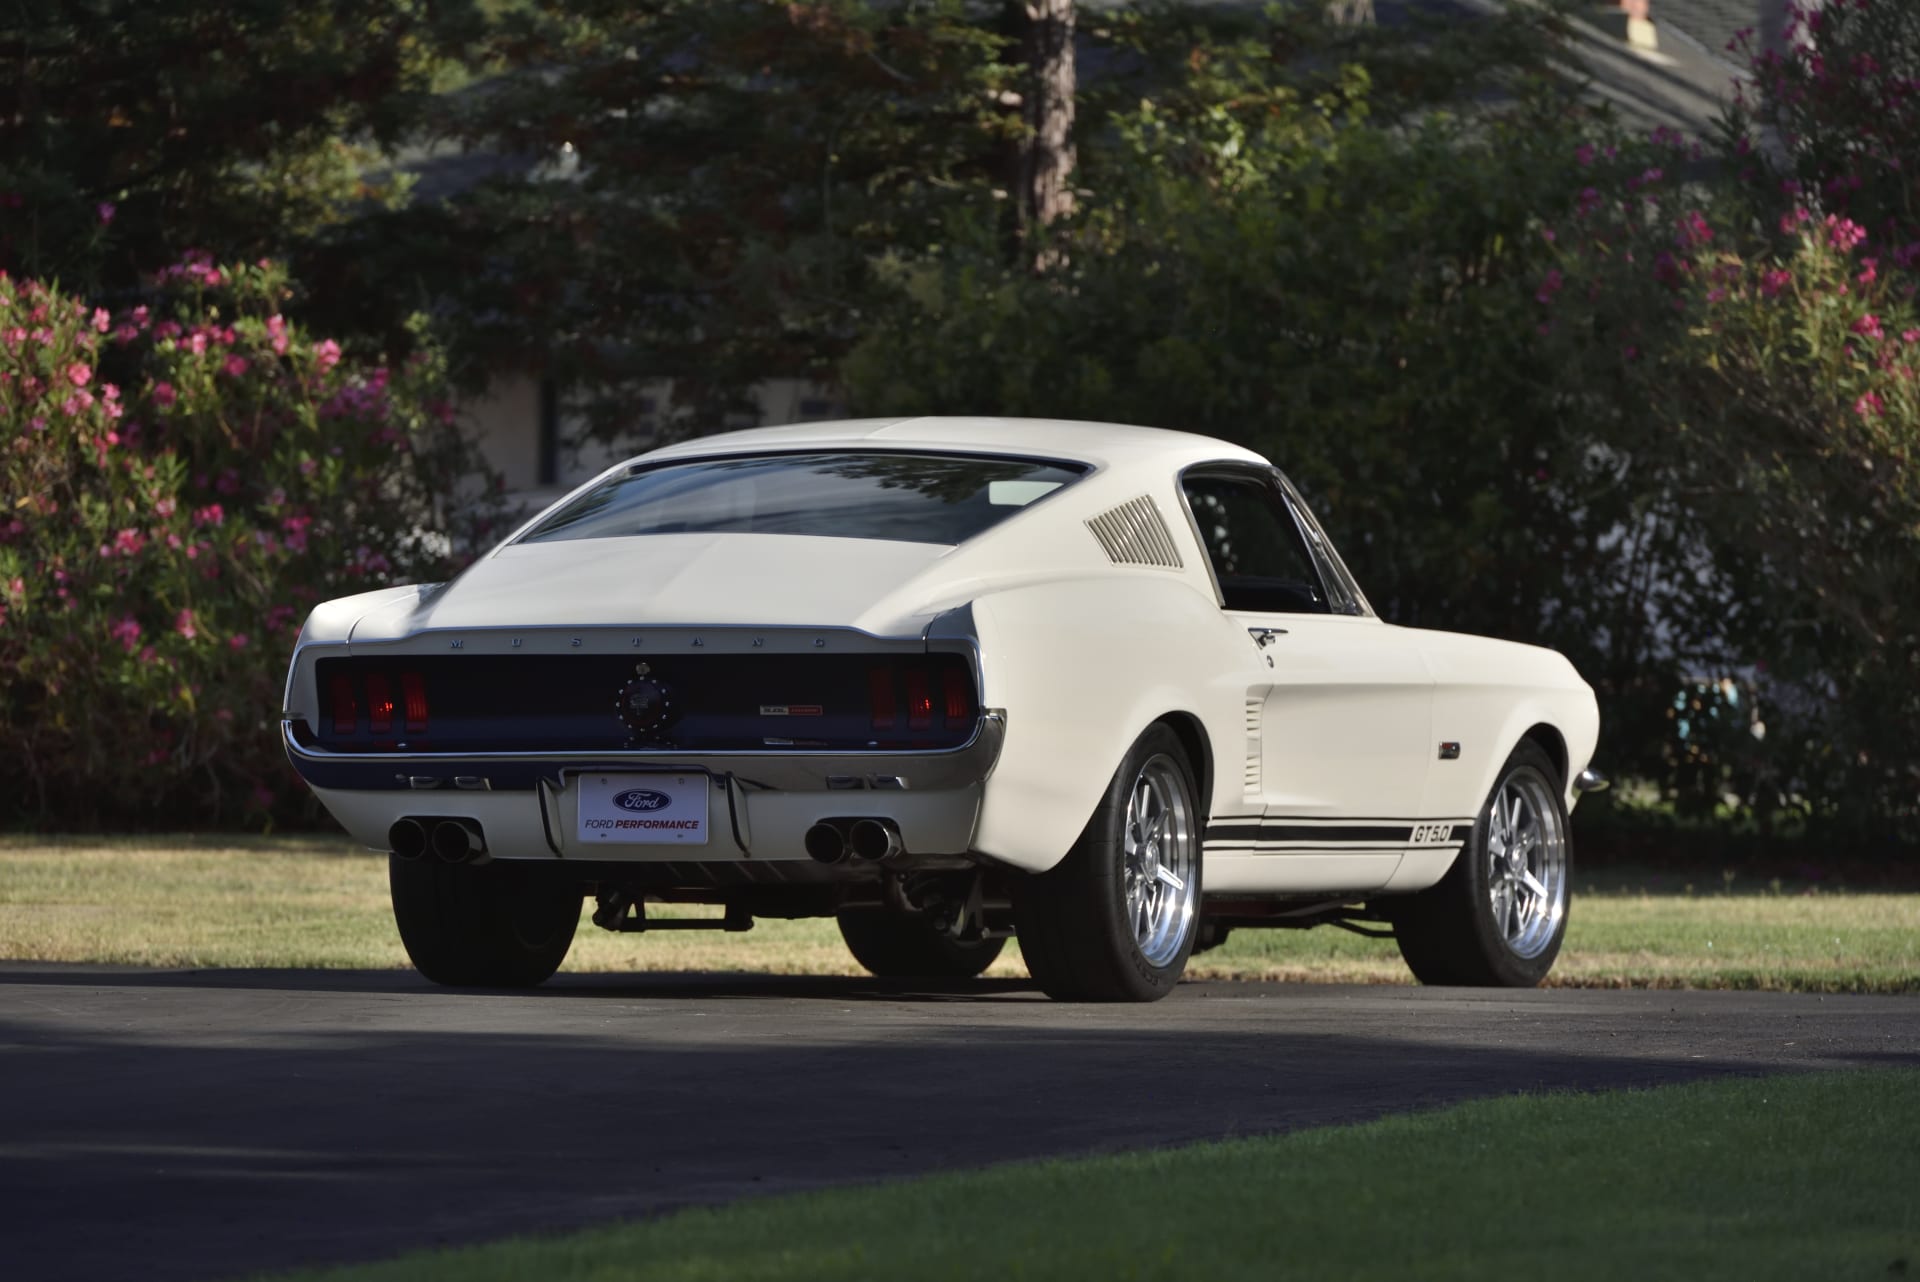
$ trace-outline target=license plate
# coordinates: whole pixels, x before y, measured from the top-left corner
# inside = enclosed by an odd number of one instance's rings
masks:
[[[660,844],[703,845],[708,842],[709,780],[705,774],[595,774],[578,776],[578,836],[584,842],[606,844]]]

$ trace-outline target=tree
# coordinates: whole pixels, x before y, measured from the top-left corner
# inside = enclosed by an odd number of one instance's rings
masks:
[[[1074,134],[1077,88],[1074,0],[1013,0],[1023,65],[1022,115],[1025,131],[1020,150],[1019,209],[1023,239],[1037,241],[1044,228],[1072,212],[1074,202],[1071,186],[1076,160]],[[1042,249],[1035,262],[1048,258]]]
[[[367,207],[399,199],[404,183],[372,172],[420,120],[440,69],[478,33],[479,11],[470,0],[26,0],[0,11],[0,269],[95,293],[132,290],[143,272],[197,248],[225,260],[281,255]]]

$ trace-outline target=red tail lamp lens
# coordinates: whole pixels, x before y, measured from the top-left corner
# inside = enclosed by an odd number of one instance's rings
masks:
[[[895,726],[896,716],[894,673],[892,668],[883,666],[870,669],[871,726],[875,730],[890,730]]]
[[[401,674],[401,683],[404,706],[405,730],[411,734],[421,734],[427,732],[429,715],[428,702],[423,679],[420,674],[410,672]]]
[[[375,735],[391,734],[393,725],[394,703],[388,678],[383,674],[373,673],[366,676],[366,690],[368,701],[369,732]]]
[[[909,729],[917,730],[930,728],[932,717],[932,701],[928,691],[928,681],[925,672],[911,668],[906,675],[906,688],[909,717]]]
[[[971,710],[971,693],[966,673],[959,668],[948,667],[943,674],[943,685],[946,723],[950,728],[965,724]]]
[[[333,731],[336,735],[350,735],[357,731],[358,711],[353,685],[350,678],[344,675],[339,675],[332,678],[330,685],[331,716]]]

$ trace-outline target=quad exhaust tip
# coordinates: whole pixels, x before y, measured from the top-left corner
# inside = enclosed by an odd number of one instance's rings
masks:
[[[417,860],[426,852],[428,845],[428,833],[425,826],[418,820],[411,818],[402,818],[394,822],[389,831],[389,848],[394,855],[402,859]]]
[[[804,849],[811,858],[824,864],[837,864],[845,861],[849,854],[849,844],[846,836],[839,827],[831,823],[823,821],[815,824],[808,829],[803,838]]]
[[[878,861],[900,854],[904,848],[898,828],[889,820],[859,819],[851,825],[848,836],[848,845],[855,856],[868,861]]]
[[[483,854],[486,850],[483,834],[478,824],[471,821],[455,819],[442,819],[431,829],[430,846],[437,857],[446,863],[465,863]]]

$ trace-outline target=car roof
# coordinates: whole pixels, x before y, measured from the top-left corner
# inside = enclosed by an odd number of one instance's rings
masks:
[[[904,448],[977,451],[1078,461],[1102,467],[1161,462],[1175,467],[1213,458],[1265,462],[1246,448],[1209,437],[1170,430],[1119,424],[1050,419],[971,416],[922,416],[817,422],[745,430],[686,441],[638,456],[648,462],[747,452],[811,449]]]

